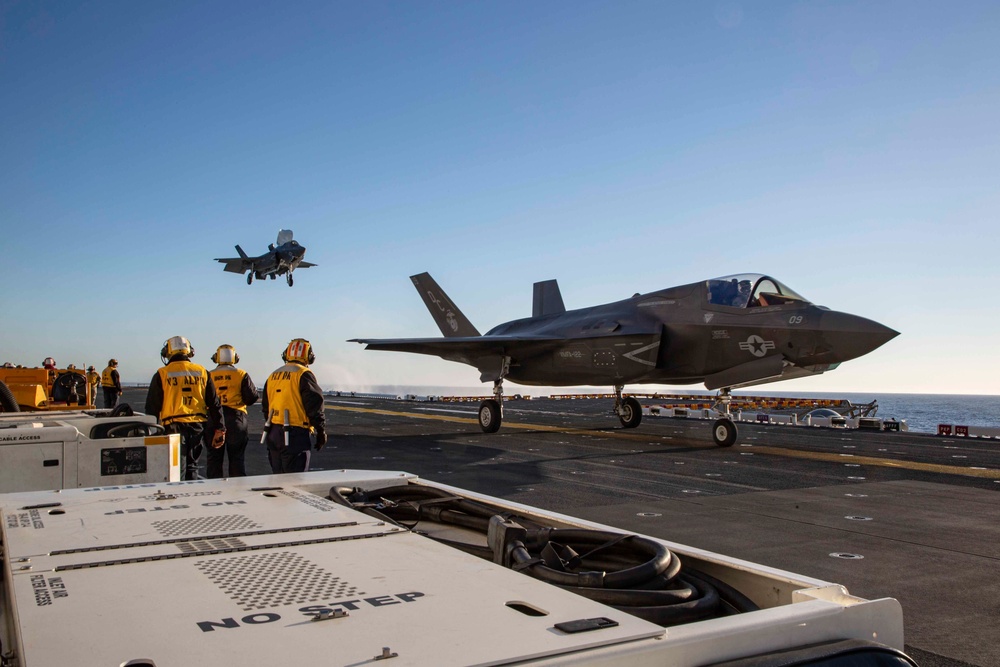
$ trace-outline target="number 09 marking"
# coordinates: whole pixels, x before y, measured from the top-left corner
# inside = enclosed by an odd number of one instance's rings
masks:
[[[803,316],[799,315],[793,315],[788,320],[789,324],[796,325],[803,323]]]

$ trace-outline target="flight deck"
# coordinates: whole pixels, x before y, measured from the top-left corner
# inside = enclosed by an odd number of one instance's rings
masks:
[[[895,597],[903,606],[907,652],[924,666],[1000,665],[1000,565],[1000,440],[979,438],[943,437],[930,434],[739,423],[740,441],[731,448],[718,448],[712,441],[710,421],[646,416],[638,428],[624,429],[605,399],[507,401],[503,429],[490,435],[479,430],[475,403],[418,402],[342,396],[327,398],[329,445],[313,456],[311,469],[401,469],[438,482],[542,508],[842,584],[863,598]],[[247,469],[250,475],[270,473],[260,435],[264,420],[255,405],[251,409]],[[125,400],[141,407],[145,390],[126,390]]]

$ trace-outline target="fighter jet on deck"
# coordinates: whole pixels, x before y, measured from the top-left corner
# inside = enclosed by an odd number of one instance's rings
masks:
[[[614,409],[624,427],[633,429],[641,422],[641,406],[634,397],[621,396],[625,383],[702,384],[709,390],[719,390],[718,406],[723,416],[714,423],[713,438],[718,446],[731,446],[737,440],[736,426],[728,416],[732,389],[821,373],[874,350],[899,334],[872,320],[817,306],[773,278],[758,274],[735,275],[664,289],[608,304],[566,311],[556,280],[535,283],[532,317],[504,323],[481,335],[427,272],[410,277],[445,338],[353,339],[371,349],[428,354],[477,367],[482,382],[494,382],[494,398],[481,402],[478,422],[485,433],[498,431],[502,418],[502,385],[505,378],[523,385],[611,385],[615,394]]]
[[[254,278],[263,279],[269,276],[272,280],[281,275],[285,275],[288,286],[293,286],[293,271],[297,268],[309,268],[317,265],[303,261],[306,249],[293,239],[293,232],[289,230],[279,230],[277,237],[276,244],[269,244],[268,252],[256,257],[249,257],[239,245],[234,246],[241,257],[235,258],[217,258],[216,261],[225,263],[224,272],[242,273],[249,271],[247,275],[247,285],[251,284]]]

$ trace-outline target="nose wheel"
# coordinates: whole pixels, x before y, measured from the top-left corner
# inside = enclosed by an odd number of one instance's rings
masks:
[[[730,388],[721,388],[715,407],[717,411],[721,412],[723,416],[714,422],[712,432],[713,440],[718,447],[730,447],[738,440],[738,431],[735,423],[730,417],[730,405],[732,397]]]
[[[293,277],[291,272],[289,272],[286,276],[286,280],[289,287],[293,286]]]

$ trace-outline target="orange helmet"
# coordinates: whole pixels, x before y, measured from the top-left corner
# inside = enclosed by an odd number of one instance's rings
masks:
[[[296,338],[290,342],[282,354],[282,360],[286,362],[300,363],[306,365],[311,365],[315,360],[315,356],[309,341],[302,338]]]

